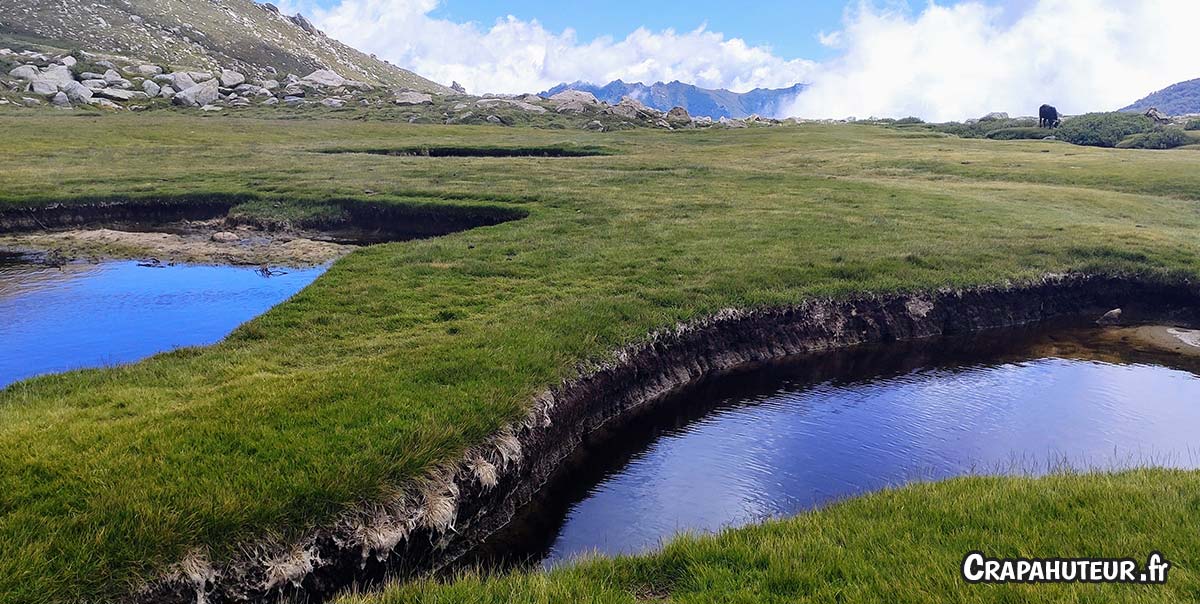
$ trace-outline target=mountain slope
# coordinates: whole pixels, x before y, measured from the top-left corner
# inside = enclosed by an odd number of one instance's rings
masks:
[[[641,83],[628,83],[617,80],[603,86],[582,82],[559,85],[542,94],[548,96],[567,90],[578,90],[592,93],[600,100],[614,105],[627,96],[658,110],[667,111],[675,107],[683,107],[692,115],[708,116],[714,118],[740,118],[755,114],[766,117],[779,117],[784,105],[804,89],[803,83],[781,89],[757,89],[744,93],[737,93],[722,89],[706,89],[676,81],[665,83],[659,82],[649,86]]]
[[[1200,113],[1200,78],[1178,83],[1151,94],[1122,109],[1121,111],[1132,112],[1143,112],[1153,107],[1169,115],[1180,115]]]
[[[347,78],[389,87],[398,87],[447,94],[448,88],[353,49],[323,34],[301,16],[289,17],[281,14],[275,6],[247,0],[112,0],[103,4],[86,0],[3,0],[4,9],[0,11],[0,35],[36,41],[63,48],[127,56],[176,67],[213,71],[228,68],[256,77],[282,76],[290,72],[302,76],[318,69],[329,69]]]

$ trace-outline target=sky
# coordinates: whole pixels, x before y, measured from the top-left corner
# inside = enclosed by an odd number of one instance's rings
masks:
[[[861,0],[735,2],[710,0],[635,2],[624,0],[507,0],[279,0],[286,13],[302,12],[330,36],[442,83],[459,82],[473,94],[540,92],[560,83],[580,80],[602,84],[618,78],[630,82],[679,81],[742,92],[757,87],[780,88],[801,82],[810,86],[781,110],[787,115],[820,118],[916,116],[931,120],[965,119],[996,111],[1028,116],[1046,101],[1068,114],[1116,109],[1175,82],[1200,77],[1200,39],[1193,31],[1200,20],[1200,2],[1191,0]]]

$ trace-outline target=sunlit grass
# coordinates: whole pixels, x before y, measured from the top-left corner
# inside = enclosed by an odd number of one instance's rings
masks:
[[[1163,152],[1099,150],[1053,143],[965,140],[860,126],[813,126],[735,131],[585,133],[575,131],[402,125],[341,120],[275,121],[165,115],[0,117],[0,205],[120,196],[252,195],[271,198],[375,200],[519,208],[526,218],[436,239],[375,246],[352,254],[287,303],[240,328],[220,345],[165,354],[132,366],[39,378],[0,391],[0,601],[39,602],[114,598],[199,546],[220,557],[263,533],[293,534],[463,451],[522,414],[534,394],[572,375],[581,360],[600,359],[651,330],[724,308],[790,304],[814,296],[987,283],[1071,270],[1195,276],[1200,248],[1200,175],[1191,149]],[[329,147],[397,148],[414,146],[599,147],[613,155],[575,158],[442,158],[313,153]],[[927,507],[942,496],[924,487],[871,500],[874,521],[891,496]],[[866,566],[841,582],[848,597],[864,596],[849,580],[872,570]],[[1183,472],[1170,479],[1189,486],[1197,479]],[[535,586],[545,578],[513,578]],[[982,483],[1003,492],[1003,481]],[[1167,529],[1146,529],[1167,540]]]

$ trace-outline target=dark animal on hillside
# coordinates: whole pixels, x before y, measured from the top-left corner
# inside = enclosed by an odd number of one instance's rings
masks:
[[[1060,126],[1061,122],[1060,115],[1055,107],[1044,104],[1039,109],[1039,127],[1052,129]]]

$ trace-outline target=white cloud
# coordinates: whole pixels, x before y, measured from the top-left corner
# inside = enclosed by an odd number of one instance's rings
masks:
[[[1153,91],[1182,80],[1200,77],[1200,38],[1195,31],[1200,19],[1200,2],[1190,0],[1032,0],[1018,12],[973,1],[949,6],[932,1],[916,14],[864,3],[847,12],[843,30],[822,36],[836,41],[844,53],[820,66],[810,78],[814,85],[799,97],[786,114],[810,117],[916,116],[936,120],[962,119],[999,111],[1031,116],[1044,101],[1069,114],[1117,109]]]
[[[769,48],[751,46],[737,38],[729,38],[701,27],[689,32],[636,30],[623,39],[603,38],[582,42],[571,29],[556,33],[545,29],[537,20],[525,21],[509,16],[487,27],[472,23],[458,23],[430,16],[439,0],[342,0],[327,10],[316,6],[309,0],[287,0],[280,5],[287,13],[301,11],[330,36],[444,84],[457,80],[474,93],[492,92],[507,93],[537,92],[563,82],[582,80],[603,84],[615,79],[646,82],[679,80],[705,87],[743,91],[757,87],[785,87],[806,80],[815,63],[803,60],[786,60],[774,55]]]

